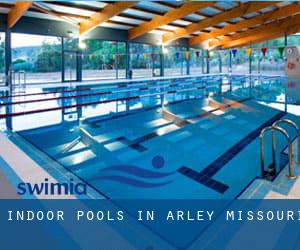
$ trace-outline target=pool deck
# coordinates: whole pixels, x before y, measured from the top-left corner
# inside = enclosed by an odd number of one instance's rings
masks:
[[[294,163],[294,173],[297,178],[295,180],[291,180],[287,178],[288,170],[288,164],[283,169],[275,179],[275,180],[271,182],[263,179],[257,179],[253,181],[253,182],[245,191],[239,198],[242,199],[300,199],[300,164]],[[293,145],[294,152],[294,156],[297,156],[296,147],[297,149],[297,142],[298,141],[294,140]]]

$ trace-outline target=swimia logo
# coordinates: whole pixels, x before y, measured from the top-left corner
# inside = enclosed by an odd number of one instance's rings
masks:
[[[50,183],[47,177],[46,179],[45,177],[44,182],[38,184],[26,183],[22,182],[18,184],[17,189],[17,193],[20,195],[24,195],[29,194],[34,195],[38,195],[42,194],[47,195],[83,195],[87,193],[87,188],[86,184],[82,183],[74,183],[74,179],[70,178],[69,182],[57,183]]]

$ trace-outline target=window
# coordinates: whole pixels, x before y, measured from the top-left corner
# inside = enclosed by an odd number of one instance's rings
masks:
[[[233,55],[232,58],[232,73],[237,74],[249,74],[249,59],[247,54],[245,50],[245,48],[242,48],[238,49],[235,58]]]
[[[145,77],[160,76],[161,72],[160,71],[160,64],[161,62],[160,57],[161,55],[160,46],[154,46],[145,44],[135,43],[131,43],[130,46],[130,69],[132,70],[134,79],[135,78],[140,77]]]
[[[209,51],[209,73],[220,73],[220,55],[218,51]]]
[[[13,80],[13,84],[31,83],[35,83],[56,82],[61,81],[61,38],[55,37],[35,35],[24,34],[18,33],[12,33],[12,58]]]
[[[152,77],[153,74],[152,69],[152,61],[151,63],[152,58],[151,57],[152,53],[152,49],[150,45],[135,43],[131,43],[130,46],[130,69],[132,70],[133,74],[133,78],[140,77]]]
[[[191,49],[190,52],[190,74],[193,75],[198,74],[202,74],[203,72],[203,53],[201,50],[193,49]]]
[[[117,55],[116,59],[117,63],[117,77],[118,79],[122,79],[126,77],[126,44],[123,42],[118,42],[117,45]]]
[[[230,64],[230,52],[231,54],[230,50],[221,50],[223,51],[219,51],[220,55],[221,71],[223,73],[229,73],[231,71]]]
[[[285,60],[284,55],[280,55],[280,49],[278,48],[284,47],[284,37],[279,38],[253,46],[255,47],[252,51],[252,73],[258,73],[268,75],[283,75],[285,70]],[[266,52],[265,57],[262,52],[262,48],[266,48]]]
[[[165,62],[165,67],[164,71],[166,76],[182,75],[186,75],[187,71],[187,63],[185,52],[186,52],[186,48],[180,47],[168,47],[167,50],[167,54],[166,52],[165,57],[164,64]]]
[[[5,33],[0,33],[0,85],[4,85],[5,83]]]
[[[82,80],[109,79],[116,79],[117,77],[116,72],[117,74],[117,42],[111,41],[104,41],[93,39],[89,39],[84,41],[86,48],[82,50]]]
[[[289,46],[300,45],[300,34],[293,34],[295,35],[291,35],[287,37],[287,45]]]

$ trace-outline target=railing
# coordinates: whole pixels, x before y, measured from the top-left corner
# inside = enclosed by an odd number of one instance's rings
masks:
[[[277,131],[284,135],[286,137],[288,144],[288,148],[289,168],[289,172],[287,176],[290,179],[294,179],[297,177],[294,175],[293,154],[292,141],[286,130],[280,127],[276,126],[270,126],[265,128],[261,131],[260,138],[260,146],[261,166],[261,173],[262,177],[267,177],[268,172],[270,172],[275,175],[276,173],[276,145],[275,136],[273,136],[272,137],[272,162],[268,170],[266,172],[265,167],[265,163],[264,144],[264,137],[266,132],[271,131],[273,135],[274,135],[275,131]]]
[[[296,163],[299,164],[300,164],[300,130],[296,123],[294,121],[287,119],[283,119],[279,120],[273,123],[273,126],[278,126],[278,124],[283,123],[285,123],[292,126],[294,128],[295,128],[297,136],[297,158]],[[273,140],[275,140],[275,133],[273,133]]]

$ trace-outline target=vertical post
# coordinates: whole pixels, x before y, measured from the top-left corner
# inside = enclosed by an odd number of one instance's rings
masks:
[[[152,77],[155,77],[155,56],[154,51],[155,53],[154,45],[152,45],[151,48],[151,53],[152,53],[150,57],[152,68]],[[153,57],[152,55],[153,53]]]
[[[82,81],[82,57],[83,53],[82,50],[78,50],[76,53],[76,60],[77,58],[76,63],[76,81]]]
[[[184,57],[182,51],[183,53],[181,46],[180,48],[180,56],[181,70],[181,75],[183,75],[183,65],[184,67],[183,63]]]
[[[11,42],[11,30],[9,29],[7,29],[5,35],[5,70],[6,80],[5,85],[9,87],[9,91],[5,93],[9,93],[7,94],[11,96],[13,88],[12,83],[13,85],[12,78],[12,65]],[[8,130],[12,130],[12,117],[7,117],[6,120],[6,126]],[[8,114],[12,112],[12,105],[6,105],[5,109],[6,114]],[[11,101],[11,100],[12,99],[8,100]]]
[[[188,61],[186,63],[187,67],[186,72],[187,75],[190,75],[190,48],[188,45],[187,49],[187,53],[188,51],[189,55],[186,61]]]
[[[249,57],[249,73],[251,76],[252,70],[252,52]]]
[[[206,73],[209,74],[210,72],[210,57],[209,52],[210,51],[206,50],[206,57],[207,55],[206,59],[207,57],[206,66]]]
[[[297,151],[297,155],[298,155],[296,163],[300,165],[300,131],[299,129],[297,134],[298,138],[297,143],[298,150]]]
[[[201,56],[201,60],[202,74],[206,73],[205,72],[205,66],[204,63],[205,65],[205,61],[204,52],[203,54],[204,50],[202,50]]]
[[[294,174],[293,158],[292,142],[290,141],[288,141],[288,148],[289,164],[289,171],[288,178],[290,179],[294,179],[297,177]]]
[[[164,56],[163,45],[161,45],[160,61],[160,76],[164,76],[164,65],[165,67],[164,62]]]
[[[222,73],[222,59],[220,51],[219,54],[219,72]]]
[[[126,55],[126,79],[129,79],[130,63],[130,45],[129,41],[126,41],[126,53],[125,51]]]
[[[287,90],[286,85],[287,81],[286,80],[285,87],[285,103],[284,101],[285,108],[285,112],[287,112]],[[288,37],[286,32],[285,35],[284,40],[284,44],[285,50],[288,45],[288,39],[287,41]],[[285,59],[286,61],[287,63],[287,59]]]
[[[116,79],[118,79],[118,74],[119,60],[119,55],[118,42],[116,42],[116,47],[115,60],[115,64],[116,70],[115,68],[116,72]]]
[[[264,168],[265,170],[264,161],[264,135],[263,131],[260,135],[260,150],[261,166],[261,176],[263,177],[265,176],[265,172]]]
[[[229,52],[229,73],[232,73],[232,54],[230,49]]]
[[[64,50],[64,39],[65,38],[61,37],[61,79],[63,83],[65,80],[64,72],[65,70],[65,65]]]
[[[10,67],[12,67],[12,63],[11,44],[11,30],[9,29],[7,29],[5,35],[5,70],[6,80],[5,84],[7,87],[8,85],[11,90],[12,86],[12,78],[11,71],[14,70]]]
[[[287,96],[286,91],[287,87],[286,89],[286,85],[285,83],[284,92],[285,92],[284,94],[285,98],[284,103],[284,111],[287,112]],[[286,32],[284,35],[284,44],[285,50],[288,45],[288,36]],[[285,57],[285,62],[287,62],[287,60]]]

